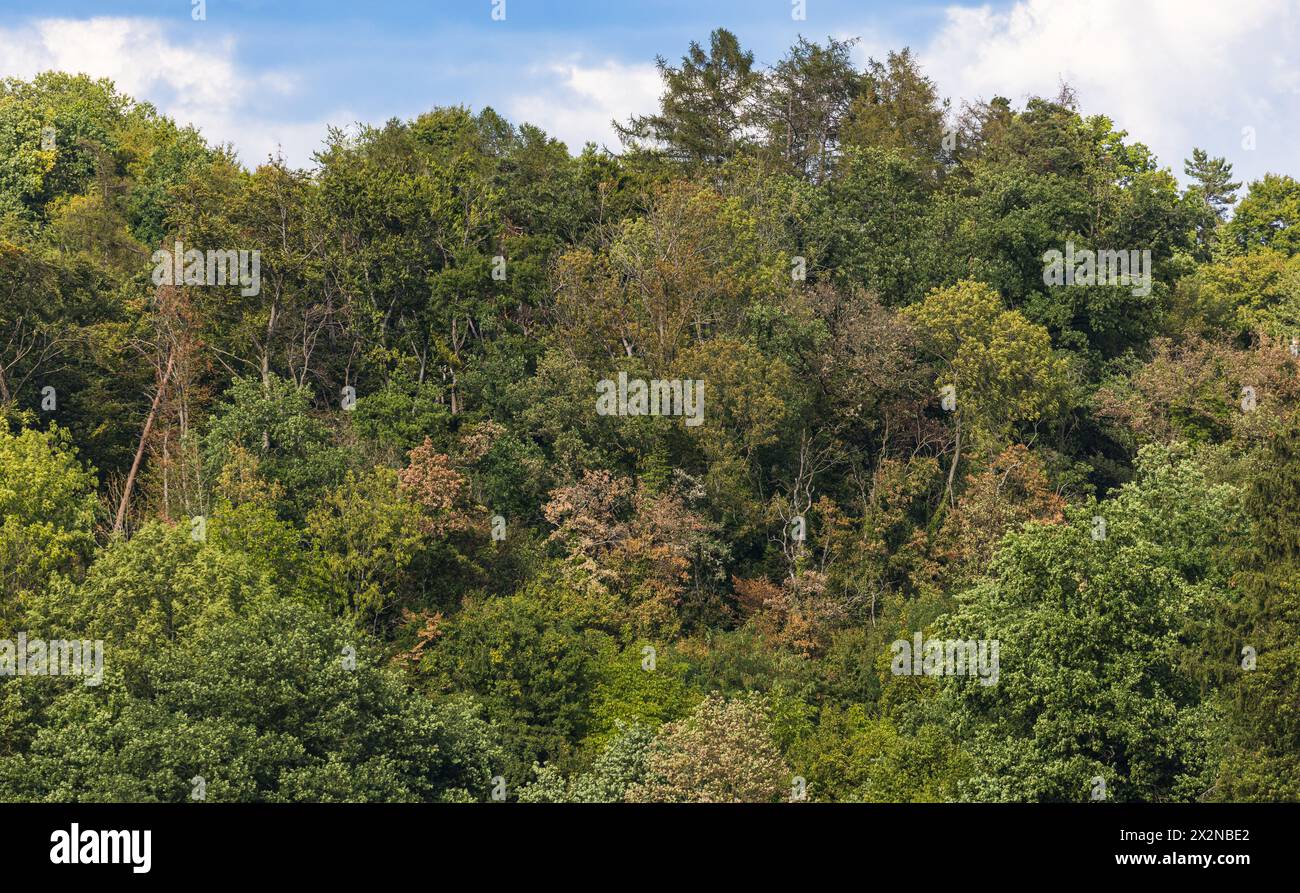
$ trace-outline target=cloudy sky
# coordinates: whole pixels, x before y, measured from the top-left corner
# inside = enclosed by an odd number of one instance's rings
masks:
[[[660,87],[652,63],[657,53],[676,61],[692,38],[705,41],[712,27],[727,26],[764,63],[775,62],[797,35],[857,37],[860,59],[910,45],[945,95],[956,100],[1006,95],[1018,104],[1032,94],[1055,95],[1062,80],[1075,87],[1085,112],[1102,110],[1178,172],[1193,144],[1226,156],[1247,179],[1271,170],[1300,174],[1300,0],[1024,0],[979,4],[914,0],[806,0],[806,19],[794,20],[791,0],[504,0],[505,19],[493,20],[494,0],[206,0],[206,19],[194,20],[194,0],[0,0],[0,75],[26,77],[48,68],[111,77],[126,93],[148,100],[179,121],[194,124],[212,141],[233,143],[245,163],[254,164],[278,149],[295,164],[308,165],[328,126],[409,117],[440,104],[490,105],[516,122],[532,121],[577,149],[588,140],[618,149],[609,121],[654,108]],[[1244,128],[1254,131],[1254,149],[1244,147]]]

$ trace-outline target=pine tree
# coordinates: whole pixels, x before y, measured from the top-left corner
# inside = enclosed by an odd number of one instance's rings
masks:
[[[658,114],[634,117],[625,124],[613,123],[623,142],[634,145],[651,144],[676,160],[687,164],[724,164],[749,142],[756,118],[756,103],[763,80],[762,72],[754,69],[753,53],[742,50],[736,35],[720,27],[711,33],[708,53],[698,42],[692,42],[679,67],[671,67],[663,57],[657,57],[657,65],[665,85]]]
[[[924,163],[937,166],[943,157],[948,103],[940,100],[935,83],[924,75],[911,51],[906,48],[896,53],[890,52],[885,63],[871,59],[866,74],[867,85],[855,101],[844,134],[844,143],[851,145],[896,149]]]
[[[1219,220],[1225,219],[1227,210],[1235,201],[1235,194],[1242,184],[1232,181],[1233,166],[1222,157],[1210,158],[1205,150],[1194,147],[1191,159],[1184,160],[1184,173],[1195,181],[1195,188],[1204,198]]]
[[[788,53],[771,71],[766,79],[762,97],[761,117],[766,136],[768,152],[814,183],[823,182],[829,178],[840,149],[841,133],[853,103],[867,80],[854,67],[851,52],[856,40],[837,40],[830,37],[824,47],[801,37]]]

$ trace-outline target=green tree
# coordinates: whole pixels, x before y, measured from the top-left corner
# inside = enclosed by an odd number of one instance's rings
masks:
[[[653,645],[636,644],[621,650],[610,644],[603,648],[596,669],[596,681],[592,690],[589,729],[585,742],[587,746],[601,748],[617,737],[624,728],[635,726],[656,727],[665,722],[677,720],[688,713],[698,696],[689,689],[685,679],[689,664],[672,658],[670,654],[660,655]]]
[[[1217,321],[1234,333],[1266,335],[1287,340],[1300,332],[1300,255],[1289,257],[1279,250],[1259,249],[1243,254],[1234,254],[1200,266],[1187,285],[1198,314],[1207,321]]]
[[[0,758],[0,799],[63,802],[190,802],[198,790],[211,802],[323,802],[468,800],[488,798],[490,777],[500,759],[475,705],[459,697],[435,704],[409,691],[394,672],[383,667],[373,647],[344,623],[289,605],[271,605],[202,630],[174,647],[151,650],[143,666],[143,684],[136,690],[124,686],[119,675],[110,673],[100,691],[80,685],[63,694],[49,710],[49,723],[36,734],[29,753]]]
[[[205,464],[211,479],[216,479],[238,448],[256,457],[262,477],[282,486],[285,498],[281,511],[290,518],[301,518],[314,499],[342,479],[343,457],[331,442],[329,430],[312,412],[310,391],[271,374],[266,380],[252,376],[235,379],[221,402],[215,407],[203,445]]]
[[[860,288],[874,294],[886,306],[901,306],[921,299],[931,289],[956,279],[962,272],[959,233],[949,231],[947,208],[933,197],[933,185],[924,165],[897,147],[848,146],[839,165],[837,178],[826,186],[826,202],[810,225],[815,239],[825,247],[824,265],[834,271],[835,281],[848,289]]]
[[[765,77],[758,113],[765,131],[767,151],[814,184],[824,182],[832,176],[838,159],[843,130],[853,103],[863,88],[865,80],[852,63],[851,52],[856,41],[829,38],[824,46],[801,37]]]
[[[1212,796],[1229,801],[1300,801],[1300,640],[1300,494],[1300,429],[1293,425],[1275,434],[1255,467],[1245,495],[1245,509],[1251,523],[1249,535],[1242,542],[1239,572],[1234,580],[1236,593],[1235,615],[1234,680],[1227,689],[1228,737],[1225,757]]]
[[[128,540],[119,538],[98,554],[80,583],[61,577],[32,600],[28,621],[33,629],[47,630],[50,638],[104,639],[107,656],[123,667],[137,668],[145,655],[276,597],[267,577],[242,553],[230,553],[196,539],[190,524],[173,526],[150,520]]]
[[[1239,250],[1248,251],[1260,248],[1271,248],[1293,256],[1300,252],[1300,182],[1292,177],[1270,173],[1250,184],[1247,194],[1239,204],[1231,221],[1224,226],[1225,238]]]
[[[654,731],[647,726],[636,724],[626,725],[619,722],[613,736],[593,762],[590,770],[566,777],[557,767],[550,765],[535,767],[535,778],[519,790],[519,802],[548,803],[623,803],[629,787],[642,781],[646,776],[649,755],[655,738]]]
[[[958,611],[936,627],[938,637],[998,641],[999,669],[995,683],[970,676],[944,679],[956,731],[965,740],[973,761],[973,775],[959,787],[964,798],[1006,801],[1086,801],[1104,786],[1105,798],[1124,801],[1191,800],[1206,792],[1214,769],[1205,731],[1207,716],[1198,679],[1184,669],[1193,652],[1185,638],[1221,597],[1228,575],[1220,557],[1241,523],[1235,487],[1210,484],[1203,468],[1182,449],[1147,448],[1140,458],[1142,476],[1103,504],[1068,508],[1064,525],[1031,524],[1005,538],[993,561],[991,579],[961,595]]]
[[[737,36],[720,27],[711,33],[708,51],[693,40],[679,67],[670,66],[662,56],[656,60],[664,84],[659,113],[631,118],[627,123],[614,125],[625,142],[662,151],[676,161],[695,166],[722,164],[747,147],[750,141],[749,131],[755,124],[755,103],[762,86],[762,73],[754,68],[753,53],[742,50]]]
[[[1049,420],[1065,407],[1067,365],[1053,353],[1047,331],[1025,319],[1019,311],[1005,309],[997,292],[982,283],[967,280],[947,289],[936,289],[921,303],[905,310],[917,327],[923,343],[938,363],[937,391],[949,387],[950,409],[955,417],[953,456],[948,475],[948,492],[952,490],[955,472],[961,458],[963,437],[969,436],[977,442],[991,438],[994,442],[1009,435],[1017,423]]]
[[[527,780],[533,764],[567,759],[590,728],[590,698],[598,677],[598,662],[604,636],[593,630],[581,630],[569,617],[532,593],[468,602],[446,625],[436,646],[424,658],[422,670],[439,690],[469,692],[483,704],[490,719],[500,727],[503,745],[510,757],[501,773],[513,789]]]
[[[898,151],[933,175],[949,150],[944,145],[948,102],[940,100],[934,82],[923,74],[909,48],[898,52],[889,52],[885,62],[870,60],[864,78],[865,84],[852,104],[844,133],[844,141],[850,145]]]
[[[404,599],[412,596],[411,568],[426,540],[419,507],[400,491],[398,473],[382,467],[361,476],[349,472],[343,484],[333,490],[308,512],[305,530],[314,550],[303,590],[309,597],[323,598],[325,604],[349,617],[359,626],[377,633]]]
[[[1194,187],[1213,210],[1216,218],[1220,221],[1225,220],[1228,210],[1236,200],[1236,192],[1242,184],[1232,181],[1233,166],[1222,157],[1211,158],[1205,151],[1199,148],[1193,148],[1192,158],[1184,161],[1184,173],[1194,181]]]
[[[902,733],[890,719],[871,717],[861,704],[844,708],[829,704],[821,709],[815,731],[795,746],[792,760],[807,782],[808,799],[819,801],[883,802],[945,802],[955,799],[964,766],[959,748],[948,731],[936,723],[923,725],[912,734]]]
[[[54,427],[48,433],[27,429],[12,434],[6,426],[0,428],[0,627],[6,628],[21,613],[23,600],[45,586],[55,572],[75,578],[83,571],[94,548],[93,530],[97,511],[93,472],[84,468],[76,457],[67,431]]]

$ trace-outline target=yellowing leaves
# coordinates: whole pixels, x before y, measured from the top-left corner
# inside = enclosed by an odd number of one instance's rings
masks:
[[[950,287],[933,291],[923,302],[904,311],[918,325],[923,342],[941,367],[936,386],[952,384],[956,389],[956,411],[980,434],[1004,438],[1017,423],[1045,419],[1062,410],[1067,382],[1067,364],[1053,353],[1048,330],[1027,320],[1020,312],[1006,309],[996,291],[982,283],[967,279]]]

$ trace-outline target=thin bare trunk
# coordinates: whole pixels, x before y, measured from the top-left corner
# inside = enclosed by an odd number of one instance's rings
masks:
[[[114,534],[121,532],[128,509],[135,478],[138,472],[152,426],[167,382],[171,375],[174,361],[174,350],[169,351],[165,370],[161,378],[142,432],[136,453],[123,488],[122,496],[119,504],[113,529]]]
[[[953,488],[956,471],[959,463],[961,453],[962,439],[961,419],[958,416],[956,428],[956,435],[953,460],[948,474],[944,498],[950,505],[954,504]]]

